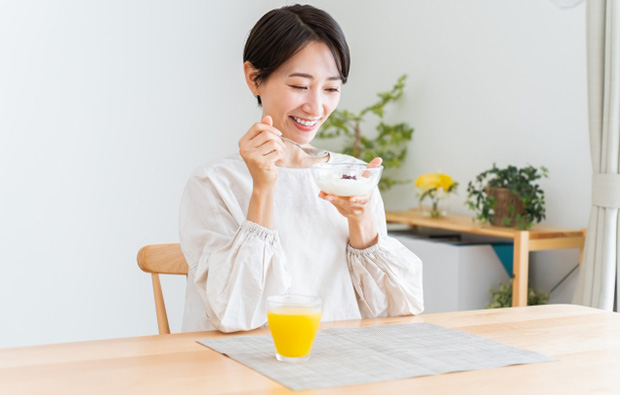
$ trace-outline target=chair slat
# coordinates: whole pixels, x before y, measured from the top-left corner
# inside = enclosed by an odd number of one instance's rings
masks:
[[[148,273],[175,274],[187,274],[188,270],[188,266],[179,244],[166,244],[148,245],[140,249],[138,256],[138,264],[141,269]]]
[[[148,245],[141,248],[138,253],[137,259],[138,265],[143,272],[151,273],[159,334],[169,334],[170,332],[168,321],[159,274],[166,274],[187,275],[188,271],[188,266],[179,244],[168,244]]]

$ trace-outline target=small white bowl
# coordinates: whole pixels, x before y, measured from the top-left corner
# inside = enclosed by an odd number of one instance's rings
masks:
[[[377,186],[382,174],[383,166],[379,166],[375,168],[367,168],[367,165],[362,163],[320,163],[311,166],[313,176],[316,184],[322,191],[331,194],[341,196],[360,196],[369,194]]]

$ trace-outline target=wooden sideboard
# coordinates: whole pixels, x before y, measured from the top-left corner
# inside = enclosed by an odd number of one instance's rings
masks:
[[[580,249],[579,263],[581,264],[583,257],[583,250],[585,242],[585,229],[578,230],[540,225],[535,225],[527,230],[521,231],[513,227],[499,227],[481,223],[468,216],[456,215],[450,215],[440,218],[433,218],[426,216],[418,209],[412,209],[401,211],[386,211],[386,221],[392,223],[401,223],[417,227],[422,227],[483,235],[513,240],[514,246],[513,279],[513,306],[527,306],[527,298],[529,263],[529,252],[535,251],[565,249],[574,248]]]

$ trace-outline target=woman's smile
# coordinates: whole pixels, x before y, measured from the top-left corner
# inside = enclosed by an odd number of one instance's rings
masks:
[[[319,119],[312,120],[304,119],[305,118],[300,118],[293,116],[288,117],[293,120],[293,124],[298,128],[303,131],[311,131],[313,130],[317,127]]]

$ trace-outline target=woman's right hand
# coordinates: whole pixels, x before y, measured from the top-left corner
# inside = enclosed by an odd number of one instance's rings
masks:
[[[273,119],[269,116],[265,116],[262,121],[254,124],[239,141],[239,151],[247,166],[253,179],[254,187],[259,189],[267,187],[274,187],[277,178],[276,162],[283,157],[285,147],[280,137],[282,134],[279,130],[273,127]]]

